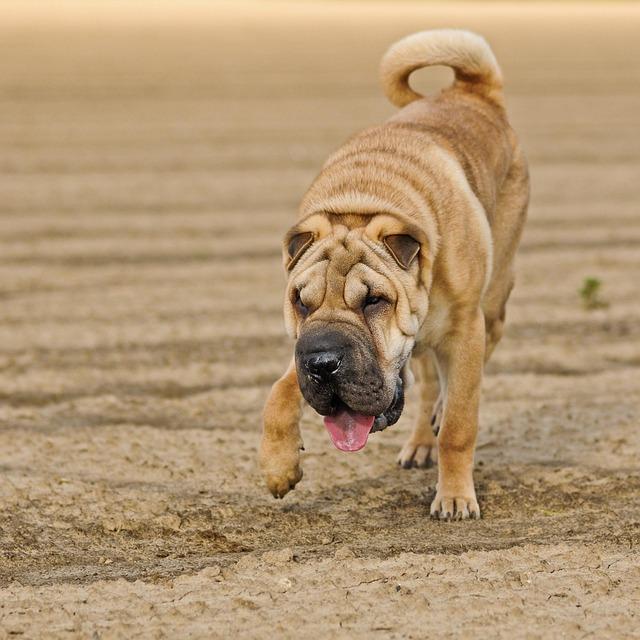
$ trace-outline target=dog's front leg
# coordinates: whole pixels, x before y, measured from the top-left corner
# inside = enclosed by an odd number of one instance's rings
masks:
[[[299,429],[299,423],[301,415],[302,395],[299,388],[294,358],[285,374],[273,386],[266,402],[263,414],[263,433],[259,456],[260,466],[267,485],[274,497],[281,498],[294,488],[303,476],[300,464],[300,450],[303,445]]]
[[[443,519],[465,519],[471,517],[480,518],[480,510],[476,497],[473,479],[473,467],[478,421],[480,390],[484,358],[485,340],[484,318],[479,309],[459,314],[454,331],[445,338],[436,350],[438,361],[442,369],[446,392],[442,422],[438,437],[438,484],[435,498],[431,506],[431,515]]]
[[[414,466],[421,467],[430,467],[437,456],[437,444],[432,423],[432,419],[438,400],[440,390],[436,371],[430,352],[426,350],[413,356],[414,371],[417,375],[417,383],[420,406],[417,420],[411,435],[404,444],[398,456],[397,461],[403,468],[408,469]]]

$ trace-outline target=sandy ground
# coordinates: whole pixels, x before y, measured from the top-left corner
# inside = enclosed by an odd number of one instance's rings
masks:
[[[239,637],[378,638],[470,637],[513,638],[640,638],[640,340],[640,144],[640,8],[636,5],[597,5],[313,4],[139,5],[84,4],[80,12],[67,2],[54,14],[3,3],[0,14],[0,638]],[[282,503],[269,497],[256,470],[259,416],[269,385],[283,372],[291,349],[281,318],[280,236],[293,220],[296,204],[327,153],[353,132],[393,113],[376,86],[377,62],[386,45],[408,32],[437,25],[476,28],[490,39],[505,70],[512,119],[532,162],[533,200],[505,337],[486,372],[476,473],[483,521],[443,524],[427,519],[436,471],[398,469],[394,459],[415,414],[411,404],[397,426],[373,437],[363,453],[347,455],[334,450],[316,415],[304,414],[305,480]],[[588,275],[601,279],[606,308],[584,311],[577,290]],[[422,88],[433,88],[448,78],[437,73],[419,78]]]

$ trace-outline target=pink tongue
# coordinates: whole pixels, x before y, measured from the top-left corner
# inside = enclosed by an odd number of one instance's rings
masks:
[[[339,450],[353,452],[362,449],[366,443],[375,418],[374,416],[368,416],[353,412],[346,408],[341,410],[333,416],[325,416],[324,422],[334,444]]]

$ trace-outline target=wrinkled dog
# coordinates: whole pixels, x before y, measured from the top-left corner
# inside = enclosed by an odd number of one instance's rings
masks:
[[[381,62],[381,79],[386,96],[401,109],[387,122],[356,135],[329,158],[301,202],[298,222],[284,237],[284,262],[289,276],[283,312],[289,333],[296,338],[295,353],[287,372],[274,385],[265,406],[260,461],[266,483],[273,495],[281,498],[301,480],[299,419],[303,399],[321,415],[334,445],[344,451],[357,451],[366,444],[369,434],[394,424],[402,413],[405,389],[417,373],[421,406],[418,421],[398,457],[403,467],[426,466],[438,455],[438,483],[430,514],[440,518],[480,517],[472,475],[483,367],[502,334],[507,300],[513,285],[513,261],[526,215],[529,189],[527,165],[505,111],[501,72],[490,48],[482,38],[466,31],[436,30],[411,35],[392,46]],[[413,70],[432,65],[447,65],[455,71],[455,83],[434,98],[420,96],[407,83]]]

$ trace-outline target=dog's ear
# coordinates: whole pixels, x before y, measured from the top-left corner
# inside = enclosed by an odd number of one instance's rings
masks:
[[[314,237],[313,231],[305,231],[303,232],[294,232],[285,239],[286,251],[288,255],[288,259],[286,261],[286,269],[291,270],[295,265],[307,249],[312,244]]]
[[[420,250],[420,244],[413,236],[406,234],[394,234],[383,237],[383,242],[387,249],[399,266],[406,270],[410,267]]]

